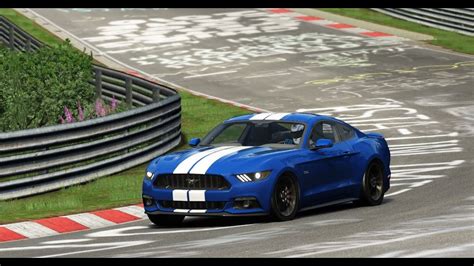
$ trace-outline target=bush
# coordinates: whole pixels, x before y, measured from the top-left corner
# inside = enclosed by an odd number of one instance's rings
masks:
[[[94,103],[95,95],[94,87],[88,82],[93,78],[92,69],[92,57],[75,49],[70,43],[66,42],[53,48],[44,47],[37,51],[28,53],[16,52],[0,47],[0,131],[10,131],[40,127],[50,125],[58,124],[65,106],[74,107],[80,102],[86,104]],[[72,108],[73,115],[77,116],[77,108]]]

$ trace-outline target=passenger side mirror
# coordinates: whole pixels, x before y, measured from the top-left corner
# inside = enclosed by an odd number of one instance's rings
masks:
[[[325,148],[329,148],[333,146],[333,144],[332,140],[328,139],[318,139],[315,144],[312,145],[314,146],[310,148],[313,150],[317,150]]]
[[[188,145],[189,143],[189,146],[194,147],[196,147],[200,142],[201,141],[200,138],[193,138],[189,141]]]

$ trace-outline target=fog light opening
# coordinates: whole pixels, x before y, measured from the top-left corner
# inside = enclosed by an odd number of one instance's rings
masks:
[[[248,197],[244,198],[236,198],[234,201],[234,208],[237,209],[245,209],[260,208],[260,206],[256,198],[254,197]]]
[[[147,196],[143,196],[143,202],[144,206],[152,206],[153,204],[153,200],[152,198]]]

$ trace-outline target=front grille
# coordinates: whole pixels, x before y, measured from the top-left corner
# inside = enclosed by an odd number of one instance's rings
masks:
[[[211,202],[198,202],[176,201],[159,201],[159,203],[162,207],[166,208],[183,209],[199,209],[216,210],[220,210],[224,208],[226,202],[222,201]]]
[[[163,175],[158,175],[154,183],[156,187],[160,188],[169,189],[194,189],[217,190],[225,190],[230,188],[230,184],[225,180],[223,176],[217,175],[210,175],[188,174],[167,174]]]

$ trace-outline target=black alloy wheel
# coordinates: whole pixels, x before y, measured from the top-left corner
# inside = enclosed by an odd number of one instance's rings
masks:
[[[272,197],[272,211],[273,215],[277,220],[282,221],[292,220],[295,216],[297,212],[299,203],[299,188],[296,179],[291,175],[282,175],[278,180],[275,186]]]
[[[384,196],[384,183],[383,168],[380,163],[376,162],[371,163],[366,171],[363,179],[361,195],[361,201],[367,205],[372,206],[379,205],[382,203]]]

